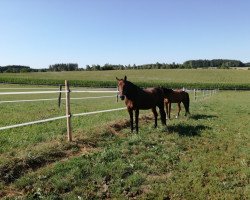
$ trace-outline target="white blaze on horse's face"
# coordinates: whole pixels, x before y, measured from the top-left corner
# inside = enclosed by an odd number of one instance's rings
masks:
[[[116,78],[118,82],[118,95],[122,101],[123,100],[125,99],[124,91],[123,93],[124,89],[125,81],[122,79],[120,79]]]

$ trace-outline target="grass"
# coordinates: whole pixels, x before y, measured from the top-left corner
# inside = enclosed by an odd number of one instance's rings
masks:
[[[4,199],[100,199],[104,198],[119,199],[130,199],[134,198],[143,199],[250,199],[250,194],[249,179],[250,181],[249,122],[250,111],[249,104],[250,92],[223,91],[195,103],[191,94],[191,116],[187,118],[182,115],[179,119],[173,119],[168,122],[168,132],[161,125],[158,129],[153,129],[153,122],[151,112],[142,112],[140,116],[147,115],[140,119],[140,130],[138,134],[131,134],[129,129],[128,114],[124,111],[94,115],[86,117],[73,118],[73,134],[74,142],[66,143],[65,119],[47,123],[2,131],[0,137],[0,197]],[[2,126],[56,116],[64,114],[64,109],[57,108],[57,102],[48,102],[0,104],[1,114],[0,126]],[[116,102],[114,98],[92,100],[72,101],[72,112],[84,112],[125,106],[123,101]],[[38,98],[31,95],[21,98]],[[177,111],[173,108],[173,114]],[[3,98],[12,99],[8,96]],[[76,94],[81,96],[85,94]]]

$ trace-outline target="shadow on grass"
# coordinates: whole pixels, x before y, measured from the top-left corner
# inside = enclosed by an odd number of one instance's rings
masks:
[[[181,136],[189,136],[191,137],[196,136],[200,136],[202,131],[207,129],[211,129],[210,127],[202,125],[193,126],[191,125],[180,124],[178,125],[172,125],[168,126],[168,130],[171,134],[171,132],[175,132],[179,134]]]
[[[202,119],[206,119],[217,118],[219,117],[215,115],[211,115],[199,114],[195,114],[197,115],[192,115],[188,118],[196,120]]]

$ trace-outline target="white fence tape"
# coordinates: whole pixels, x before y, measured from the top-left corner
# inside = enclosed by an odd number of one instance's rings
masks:
[[[116,95],[111,95],[113,96],[105,96],[91,97],[86,97],[72,98],[69,99],[73,100],[71,99],[75,100],[88,99],[96,99],[103,98],[116,97]],[[63,99],[65,99],[64,97]]]
[[[70,117],[66,115],[65,116],[61,116],[47,119],[35,121],[23,123],[21,124],[12,125],[3,127],[0,127],[0,130],[3,130],[13,128],[24,126],[36,124],[41,123],[52,121],[65,118]]]
[[[32,102],[45,101],[58,100],[58,98],[53,98],[49,99],[36,99],[30,100],[32,99],[28,100],[19,100],[5,101],[0,101],[0,105],[2,103],[11,103],[26,102]]]
[[[78,116],[82,116],[94,114],[108,112],[117,111],[127,109],[127,107],[122,107],[124,108],[119,108],[106,110],[96,111],[84,113],[75,114],[71,115],[75,117]]]
[[[26,102],[34,102],[45,101],[49,101],[58,100],[58,98],[51,98],[49,99],[36,99],[24,100],[20,100],[4,101],[0,101],[0,105],[2,103],[11,103]],[[69,99],[73,100],[79,100],[92,99],[107,98],[112,97],[116,97],[116,95],[111,95],[113,96],[106,96],[90,97],[86,97],[72,98]],[[67,98],[60,98],[65,100]]]
[[[20,124],[13,125],[2,127],[0,127],[0,130],[3,130],[13,128],[24,126],[36,124],[41,123],[52,121],[65,118],[69,117],[70,115],[64,115],[66,116],[61,116],[47,119],[41,120],[30,122],[28,122]],[[76,114],[72,114],[71,116],[75,117],[80,116],[84,116],[93,114],[109,112],[123,110],[127,108],[125,107],[121,108],[118,108],[114,109],[104,110],[89,112]]]
[[[30,91],[28,92],[0,92],[0,95],[9,95],[24,94],[44,94],[59,93],[65,93],[66,91]],[[69,92],[73,93],[116,93],[119,91],[112,91],[104,90],[106,91],[92,90],[72,90]],[[70,91],[67,91],[68,92]]]
[[[0,90],[39,90],[37,89],[46,90],[55,90],[58,88],[0,88]]]
[[[106,91],[92,90],[93,91],[89,90],[71,90],[71,93],[116,93],[119,91],[115,90],[117,91],[112,91],[106,90]]]
[[[65,93],[65,91],[34,91],[32,92],[0,92],[0,95],[9,95],[24,94],[44,94],[59,93]]]

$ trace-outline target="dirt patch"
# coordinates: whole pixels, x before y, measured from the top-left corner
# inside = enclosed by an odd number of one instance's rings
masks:
[[[119,135],[119,133],[122,129],[127,128],[131,125],[130,124],[129,120],[119,120],[121,121],[117,121],[116,123],[109,124],[107,127],[108,131],[111,131],[109,132],[115,135]]]
[[[0,182],[2,182],[5,184],[9,184],[13,182],[27,172],[37,170],[37,169],[49,164],[64,159],[62,158],[67,158],[91,151],[94,147],[95,149],[95,144],[89,143],[79,140],[79,141],[66,144],[57,145],[53,147],[48,148],[42,151],[35,151],[29,154],[22,158],[13,158],[4,164],[0,166]]]

